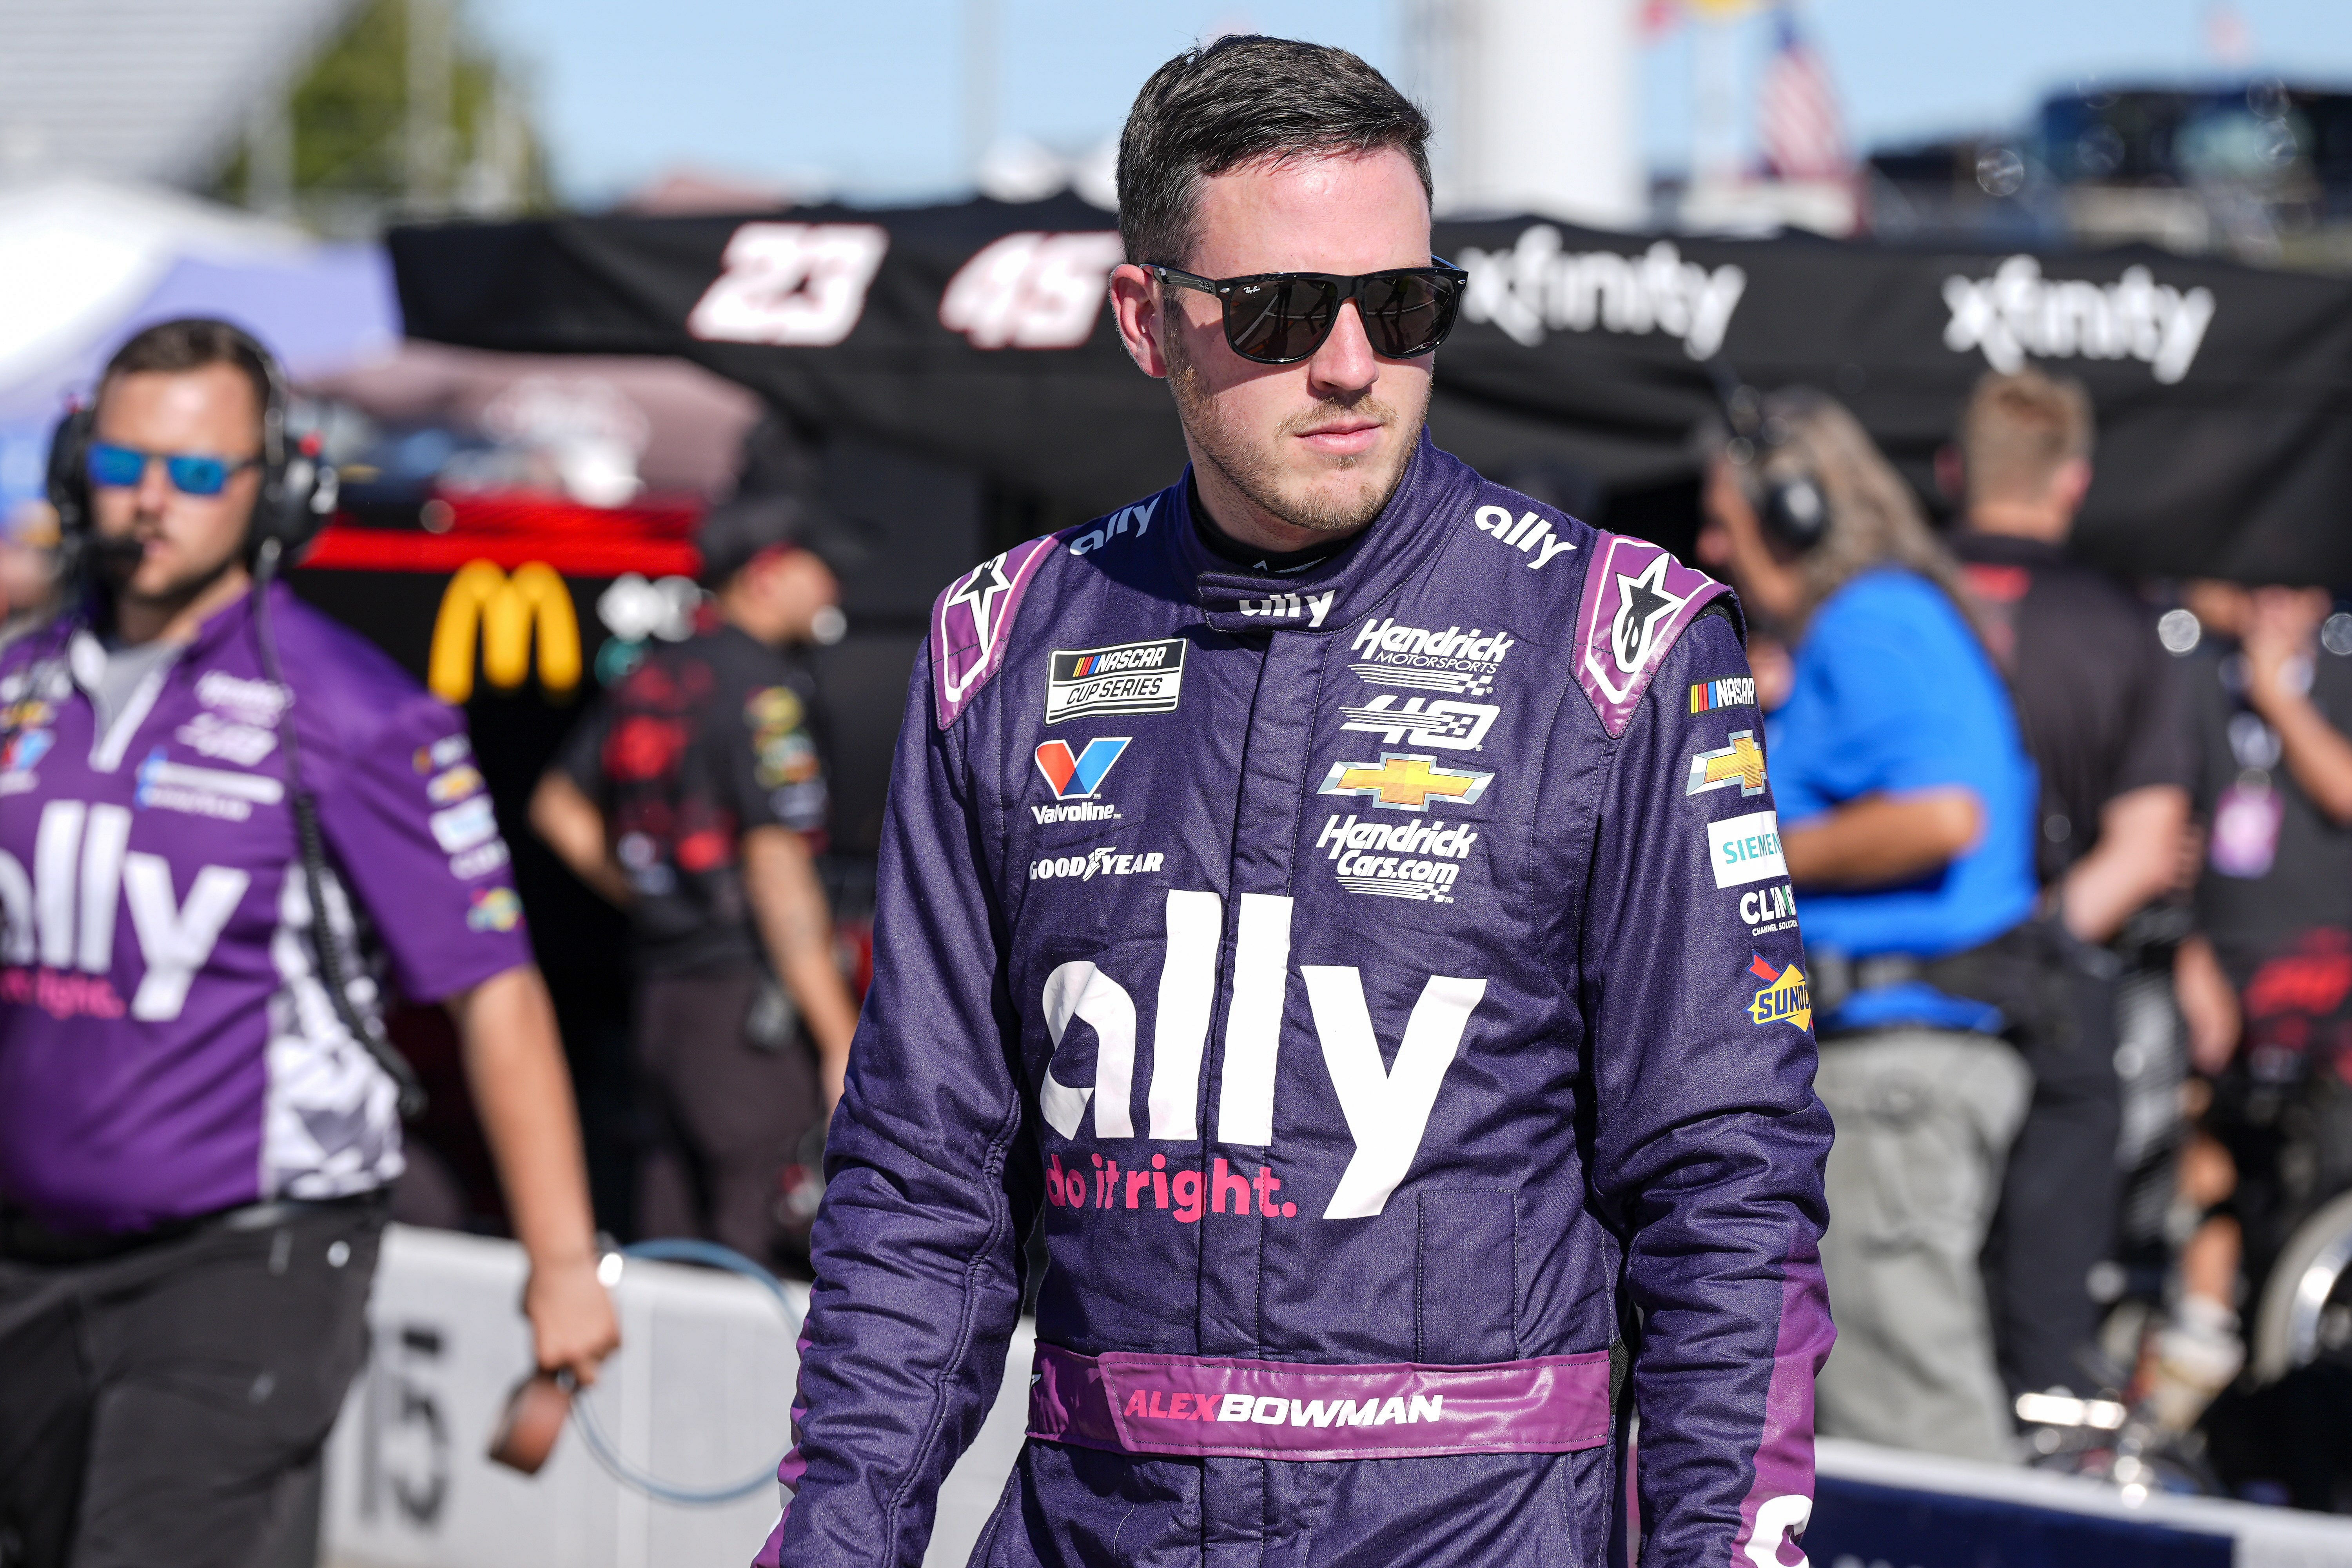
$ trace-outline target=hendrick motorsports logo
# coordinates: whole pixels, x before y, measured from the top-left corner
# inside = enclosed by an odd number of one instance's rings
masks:
[[[1055,650],[1050,654],[1045,721],[1050,723],[1094,713],[1136,714],[1171,711],[1178,707],[1187,643],[1179,637],[1084,650]]]
[[[1358,661],[1349,668],[1369,684],[1433,691],[1458,696],[1483,696],[1492,689],[1502,662],[1517,639],[1499,630],[1488,635],[1476,626],[1465,633],[1456,625],[1437,632],[1386,619],[1368,619],[1356,635],[1349,652]]]

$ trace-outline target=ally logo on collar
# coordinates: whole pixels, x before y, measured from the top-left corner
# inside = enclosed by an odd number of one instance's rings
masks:
[[[1328,590],[1321,594],[1310,595],[1292,593],[1276,593],[1261,599],[1240,599],[1237,605],[1238,612],[1244,617],[1296,620],[1304,615],[1310,627],[1320,627],[1336,596],[1336,590]]]

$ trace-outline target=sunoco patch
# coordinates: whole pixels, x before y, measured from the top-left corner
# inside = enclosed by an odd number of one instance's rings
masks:
[[[1179,704],[1186,643],[1181,637],[1118,645],[1089,650],[1055,650],[1051,653],[1045,713],[1047,724],[1091,714],[1140,714],[1175,710]]]

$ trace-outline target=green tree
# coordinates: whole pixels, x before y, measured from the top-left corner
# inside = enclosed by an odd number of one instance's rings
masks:
[[[274,205],[268,154],[256,146],[256,136],[273,134],[285,139],[275,156],[289,179],[293,212],[313,226],[339,232],[364,231],[393,218],[446,212],[509,213],[545,210],[553,204],[545,151],[528,118],[518,76],[446,10],[446,47],[427,58],[446,64],[436,91],[428,62],[419,117],[410,114],[417,71],[410,47],[412,26],[433,26],[436,6],[454,6],[453,0],[360,0],[341,27],[297,80],[289,96],[284,121],[273,128],[264,116],[215,180],[212,195],[257,207]],[[419,120],[427,141],[420,150]]]

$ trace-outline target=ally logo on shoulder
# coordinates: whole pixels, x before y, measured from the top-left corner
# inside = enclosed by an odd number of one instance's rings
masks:
[[[1768,809],[1707,824],[1708,857],[1717,888],[1729,888],[1769,878],[1786,878],[1788,874],[1777,825],[1777,812]]]

